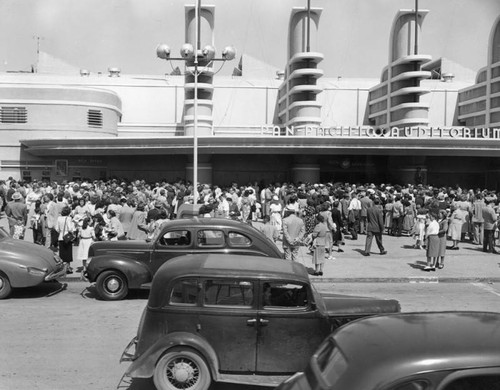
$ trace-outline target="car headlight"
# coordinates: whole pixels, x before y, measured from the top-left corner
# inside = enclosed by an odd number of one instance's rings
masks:
[[[28,273],[33,275],[40,276],[45,276],[45,275],[47,271],[43,269],[40,269],[32,267],[27,267],[27,269]]]

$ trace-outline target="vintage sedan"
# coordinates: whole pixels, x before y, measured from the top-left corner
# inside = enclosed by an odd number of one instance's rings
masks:
[[[313,355],[305,373],[297,373],[279,386],[276,390],[471,390],[500,390],[500,313],[468,312],[442,312],[440,313],[411,313],[376,316],[352,322],[341,328],[326,339]]]
[[[48,249],[36,244],[21,240],[13,239],[5,229],[0,228],[0,299],[4,299],[10,296],[13,288],[18,288],[36,286],[44,282],[53,280],[66,275],[66,266],[62,261],[57,254]]]
[[[154,275],[161,265],[172,258],[183,255],[198,253],[227,253],[257,256],[267,256],[271,258],[283,258],[282,254],[275,244],[266,238],[264,234],[247,224],[227,219],[211,218],[192,218],[175,220],[166,222],[151,241],[141,240],[111,241],[97,242],[92,245],[89,251],[90,262],[84,275],[91,283],[95,282],[97,292],[100,298],[106,300],[121,300],[128,294],[128,289],[149,289]]]
[[[135,378],[153,378],[158,390],[178,389],[206,390],[212,381],[223,382],[279,384],[286,374],[304,369],[310,357],[317,347],[333,330],[350,321],[373,314],[400,312],[398,301],[320,293],[315,289],[304,266],[291,261],[271,261],[265,257],[257,257],[213,254],[203,254],[180,257],[166,263],[160,268],[154,278],[148,302],[141,319],[137,335],[125,349],[120,361],[132,361],[124,375]]]

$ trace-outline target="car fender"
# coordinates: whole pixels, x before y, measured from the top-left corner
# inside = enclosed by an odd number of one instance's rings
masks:
[[[9,280],[12,287],[26,287],[35,286],[43,282],[45,275],[36,275],[28,273],[27,266],[25,266],[13,261],[2,259],[0,259],[0,271],[6,275]]]
[[[101,273],[108,270],[116,270],[121,272],[126,277],[129,288],[140,288],[142,284],[152,282],[152,277],[151,273],[146,265],[132,258],[109,255],[99,256],[93,257],[86,271],[86,276],[90,282],[95,282]]]
[[[156,363],[165,352],[172,348],[181,346],[191,348],[197,351],[205,360],[211,373],[213,379],[217,380],[219,376],[219,364],[217,356],[214,350],[208,342],[200,336],[186,332],[174,332],[160,339],[135,360],[132,363],[126,371],[125,375],[135,378],[148,378],[153,376]]]

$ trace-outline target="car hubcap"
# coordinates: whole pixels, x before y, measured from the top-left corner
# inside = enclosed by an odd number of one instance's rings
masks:
[[[2,290],[4,286],[4,282],[3,278],[0,277],[0,290]]]
[[[109,278],[106,283],[106,288],[109,292],[114,293],[115,293],[120,290],[121,284],[121,280],[115,277],[111,277],[113,278]]]
[[[193,361],[182,359],[178,359],[173,361],[168,365],[167,370],[167,375],[169,380],[176,388],[181,389],[186,389],[190,387],[195,384],[198,378],[199,373],[197,368]]]

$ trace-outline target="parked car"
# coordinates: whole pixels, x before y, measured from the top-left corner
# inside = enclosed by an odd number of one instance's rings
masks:
[[[47,281],[53,280],[66,275],[66,267],[58,255],[50,250],[39,245],[22,240],[12,238],[4,228],[0,227],[0,299],[4,299],[10,296],[13,288],[18,288],[35,286]]]
[[[500,313],[468,312],[443,312],[441,313],[410,313],[371,317],[352,322],[338,330],[326,339],[312,356],[305,372],[296,374],[280,385],[277,390],[471,390],[500,390]]]
[[[273,258],[283,258],[282,254],[275,244],[266,238],[264,234],[247,224],[227,219],[213,218],[192,218],[175,220],[166,222],[150,242],[143,240],[107,241],[93,243],[89,251],[90,262],[84,275],[91,283],[95,282],[97,291],[100,298],[106,300],[116,300],[123,299],[128,293],[128,289],[150,288],[153,277],[160,266],[171,258],[187,254],[202,253],[227,253],[258,256],[267,256]]]
[[[140,321],[137,334],[122,354],[121,361],[132,361],[125,375],[135,378],[152,378],[158,390],[178,389],[206,390],[212,381],[277,384],[288,374],[304,369],[310,357],[317,347],[333,330],[350,321],[373,314],[399,312],[401,307],[397,301],[334,294],[318,293],[310,281],[306,268],[301,263],[286,261],[271,261],[266,257],[258,257],[211,254],[182,256],[166,263],[156,273],[147,305]]]

